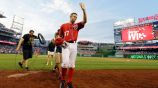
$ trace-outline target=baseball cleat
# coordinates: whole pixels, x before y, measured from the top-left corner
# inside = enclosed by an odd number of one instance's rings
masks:
[[[71,82],[69,83],[67,83],[67,88],[73,88],[73,86]]]
[[[22,69],[23,67],[21,62],[20,62],[18,64]]]
[[[27,67],[24,68],[28,71],[29,71],[29,68]]]
[[[54,68],[55,69],[57,69],[58,68],[56,64]]]
[[[66,84],[65,80],[61,80],[59,88],[65,88],[65,82]]]
[[[54,69],[51,71],[54,73],[57,71]]]

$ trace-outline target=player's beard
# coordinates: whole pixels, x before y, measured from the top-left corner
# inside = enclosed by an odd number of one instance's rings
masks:
[[[74,24],[76,20],[71,20],[71,23]]]

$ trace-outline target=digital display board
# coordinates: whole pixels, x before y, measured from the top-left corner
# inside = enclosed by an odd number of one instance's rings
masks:
[[[126,28],[122,29],[121,33],[122,35],[122,42],[133,42],[143,40],[153,40],[154,38],[153,28],[152,24],[148,24],[150,25],[136,26],[135,26],[128,28]]]

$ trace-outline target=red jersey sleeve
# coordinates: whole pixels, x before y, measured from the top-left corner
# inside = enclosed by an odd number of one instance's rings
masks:
[[[78,24],[77,22],[78,28],[77,30],[79,30],[83,28],[84,28],[84,24],[81,22],[79,22]]]

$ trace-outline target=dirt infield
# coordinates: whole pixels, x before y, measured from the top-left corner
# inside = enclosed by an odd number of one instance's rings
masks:
[[[77,70],[75,73],[74,80],[73,85],[74,83],[74,88],[158,88],[158,70]],[[51,72],[41,71],[33,71],[29,72],[25,71],[0,71],[0,88],[58,88],[59,82],[57,79],[56,74],[50,71]]]

